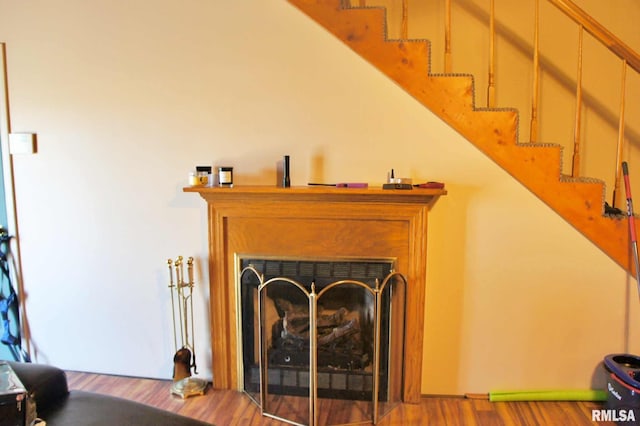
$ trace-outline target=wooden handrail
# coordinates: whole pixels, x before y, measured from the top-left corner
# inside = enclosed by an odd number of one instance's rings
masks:
[[[558,8],[563,13],[580,25],[593,36],[621,59],[627,62],[636,72],[640,73],[640,55],[631,48],[583,10],[569,0],[547,0],[552,4]]]

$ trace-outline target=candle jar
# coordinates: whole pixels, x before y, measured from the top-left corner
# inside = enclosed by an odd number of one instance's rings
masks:
[[[233,187],[233,167],[218,167],[218,180],[219,186],[226,187]]]
[[[197,166],[196,169],[196,179],[199,185],[208,185],[209,183],[209,178],[211,174],[212,167],[208,166]]]
[[[199,180],[195,172],[190,172],[189,175],[189,185],[191,186],[195,186],[199,185]]]

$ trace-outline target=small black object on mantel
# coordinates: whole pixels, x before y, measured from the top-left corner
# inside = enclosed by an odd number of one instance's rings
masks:
[[[412,184],[406,183],[387,183],[383,184],[383,189],[394,189],[405,190],[409,190],[413,189],[413,188]]]
[[[282,187],[288,188],[291,186],[290,179],[290,157],[289,155],[285,155],[283,159],[283,172]]]

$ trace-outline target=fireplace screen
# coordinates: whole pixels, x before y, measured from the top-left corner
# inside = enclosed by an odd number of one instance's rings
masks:
[[[393,260],[337,260],[317,261],[289,259],[273,259],[255,256],[240,258],[239,289],[242,367],[244,389],[262,408],[263,414],[295,424],[348,424],[373,421],[400,400],[404,323],[404,297],[406,281],[401,275],[393,272]]]

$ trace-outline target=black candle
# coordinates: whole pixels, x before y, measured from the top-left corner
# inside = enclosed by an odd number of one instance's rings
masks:
[[[290,159],[289,155],[285,155],[283,161],[283,175],[282,186],[286,188],[290,187]]]

